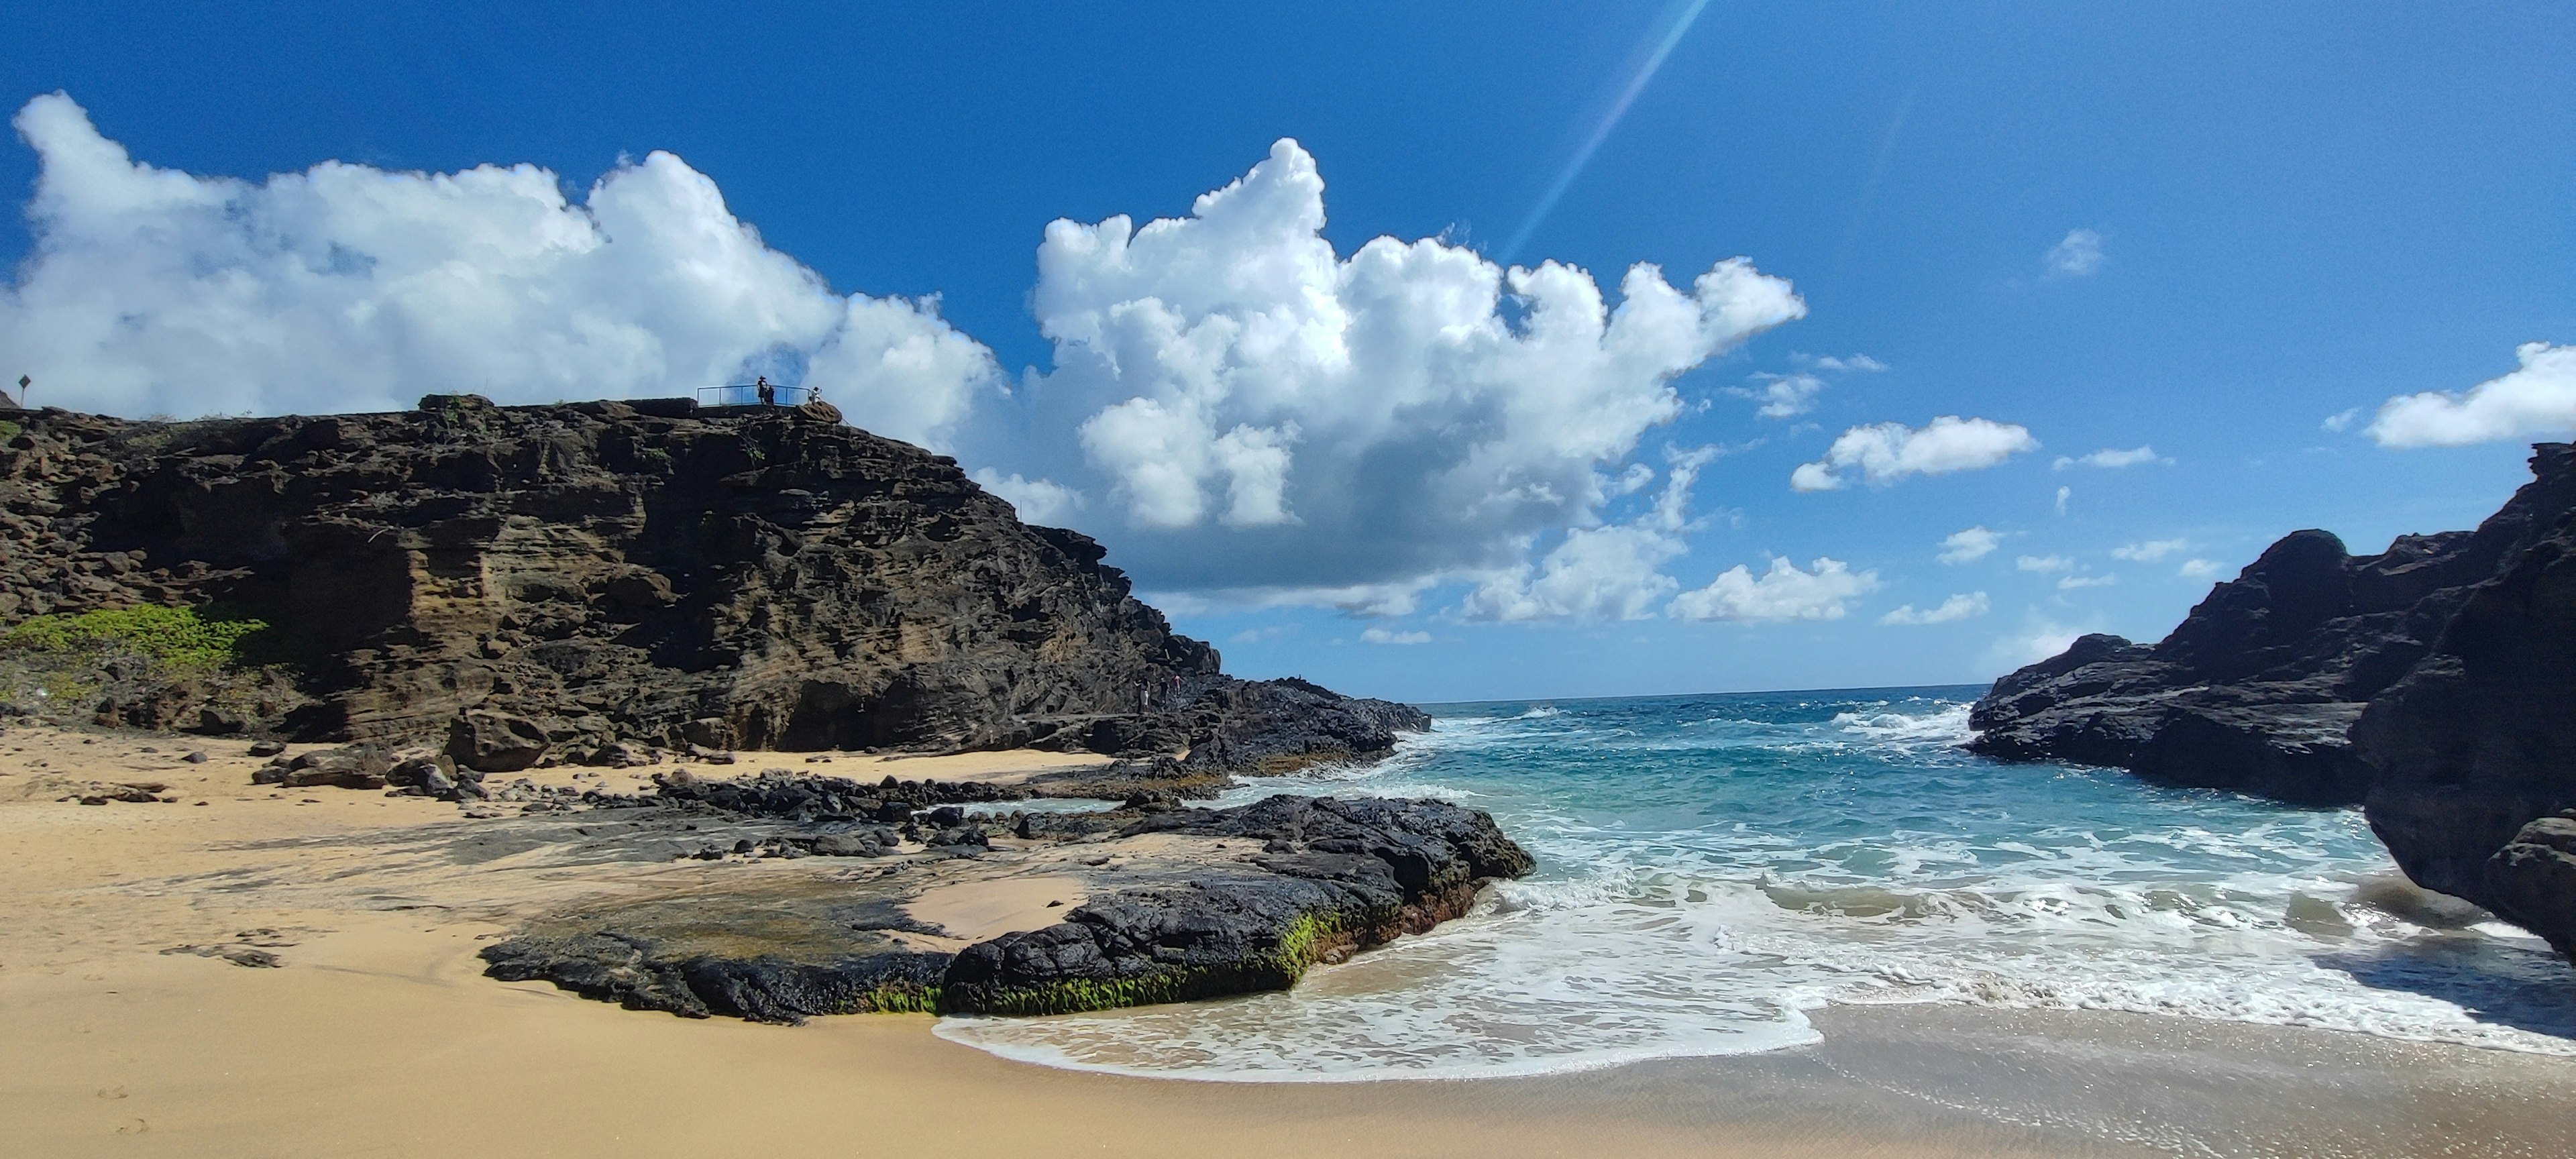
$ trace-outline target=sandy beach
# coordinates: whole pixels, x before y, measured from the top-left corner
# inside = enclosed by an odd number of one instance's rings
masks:
[[[1319,1084],[1218,1084],[1124,1078],[1020,1065],[936,1038],[928,1015],[851,1015],[788,1028],[625,1011],[534,984],[487,980],[474,953],[518,917],[569,901],[687,887],[703,862],[567,864],[560,855],[477,839],[495,826],[435,801],[367,792],[254,788],[242,742],[16,726],[0,736],[0,1119],[0,1154],[12,1156],[678,1155],[756,1149],[865,1156],[964,1147],[986,1152],[1136,1155],[2558,1155],[2576,1152],[2576,1062],[2315,1031],[2123,1015],[2016,1013],[1958,1007],[1865,1007],[1817,1011],[1821,1045],[1742,1058],[1674,1060],[1530,1079]],[[923,917],[976,938],[1047,918],[1045,880],[996,887],[965,883],[924,898]],[[1067,763],[1059,754],[1001,753],[925,761],[840,757],[841,775],[1010,776]],[[92,784],[155,784],[157,801],[85,805],[55,799]],[[553,770],[531,775],[562,783],[641,784],[628,771]],[[724,872],[813,873],[807,862],[725,866]]]

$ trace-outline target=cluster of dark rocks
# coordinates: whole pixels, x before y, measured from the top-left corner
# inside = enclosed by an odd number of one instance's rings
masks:
[[[2372,828],[2418,885],[2470,900],[2576,954],[2576,445],[2538,444],[2531,462],[2535,478],[2476,530],[2400,538],[2383,554],[2353,557],[2326,531],[2299,531],[2277,542],[2235,580],[2222,583],[2162,642],[2142,646],[2114,636],[2085,636],[2059,656],[2005,676],[1971,711],[1972,750],[2010,760],[2054,759],[2125,768],[2166,783],[2237,789],[2302,804],[2362,804]]]
[[[594,998],[689,1016],[728,1015],[763,1021],[795,1021],[812,1015],[894,1010],[1026,1014],[1076,1011],[1286,988],[1308,969],[1466,913],[1483,883],[1528,873],[1532,860],[1481,812],[1430,800],[1341,800],[1280,795],[1230,810],[1180,808],[1165,802],[1116,811],[1114,828],[1038,834],[1103,851],[1079,865],[1098,866],[1087,901],[1065,908],[1060,921],[954,948],[942,948],[947,931],[909,916],[902,905],[922,888],[919,878],[898,874],[812,881],[764,879],[720,892],[620,902],[543,917],[482,951],[490,975],[505,980],[544,980]],[[1126,854],[1131,839],[1155,834],[1238,842],[1239,855]],[[730,854],[755,858],[809,839],[738,840]],[[861,825],[840,831],[844,840],[872,840]]]
[[[640,798],[591,793],[585,801],[596,807],[651,805],[686,812],[712,813],[732,818],[786,822],[811,832],[778,835],[757,841],[742,838],[731,850],[700,849],[699,857],[712,860],[727,853],[763,857],[839,856],[876,857],[896,852],[903,841],[910,840],[941,856],[972,856],[990,845],[985,826],[971,821],[962,805],[1026,799],[1026,789],[975,782],[886,778],[875,783],[768,768],[751,777],[721,780],[701,778],[683,769],[667,775],[655,774],[653,794]]]
[[[1186,760],[1199,780],[1379,754],[1428,721],[1407,706],[1345,698],[1303,682],[1227,678],[1212,647],[1174,633],[1087,536],[1026,524],[945,457],[845,426],[828,407],[699,409],[687,399],[502,407],[471,395],[441,395],[392,414],[141,422],[55,410],[27,413],[0,453],[0,621],[139,605],[185,606],[268,623],[255,664],[180,670],[129,654],[93,658],[78,704],[7,703],[0,711],[53,711],[113,725],[438,749],[458,769],[497,774],[562,763],[627,767],[672,758],[723,764],[735,750],[940,752],[1032,746]]]

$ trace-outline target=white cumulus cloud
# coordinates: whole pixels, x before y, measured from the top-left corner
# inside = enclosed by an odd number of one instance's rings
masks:
[[[2167,539],[2128,544],[2114,549],[2110,552],[2115,558],[2141,562],[2152,562],[2187,550],[2188,542],[2182,539]]]
[[[1843,372],[1878,372],[1888,370],[1887,364],[1867,354],[1855,354],[1847,358],[1832,356],[1818,356],[1808,360],[1808,364],[1820,370]]]
[[[1720,453],[1714,446],[1673,452],[1665,487],[1651,508],[1630,522],[1595,528],[1574,528],[1534,566],[1526,563],[1492,573],[1461,603],[1460,614],[1471,619],[1514,621],[1567,618],[1632,620],[1652,616],[1655,605],[1680,587],[1679,582],[1660,570],[1665,563],[1688,552],[1682,533],[1690,528],[1689,493],[1700,469]]]
[[[1989,599],[1984,591],[1955,594],[1933,608],[1919,610],[1911,604],[1904,605],[1881,616],[1880,623],[1887,625],[1926,625],[1952,622],[1984,616],[1990,609]]]
[[[48,401],[111,413],[336,412],[406,408],[427,392],[478,392],[506,402],[679,395],[760,373],[818,388],[855,423],[896,438],[938,444],[1001,379],[990,352],[940,319],[934,302],[840,294],[731,214],[714,182],[667,152],[618,166],[570,202],[553,173],[529,164],[441,173],[395,172],[335,161],[257,181],[197,176],[135,162],[68,95],[33,98],[13,120],[41,166],[28,217],[34,245],[0,300],[0,342]]]
[[[2078,277],[2089,275],[2099,270],[2105,262],[2102,234],[2090,229],[2079,228],[2072,230],[2043,256],[2043,263],[2050,274],[2055,276]]]
[[[1941,541],[1938,561],[1946,565],[1955,565],[1980,559],[1996,550],[2000,543],[2001,535],[1979,525],[1952,534]]]
[[[2518,369],[2474,386],[2465,393],[2429,392],[2392,398],[2381,407],[2366,433],[2386,447],[2454,446],[2540,435],[2564,435],[2576,430],[2576,346],[2531,342],[2517,347]]]
[[[2053,469],[2062,470],[2075,466],[2115,469],[2153,462],[2171,463],[2170,459],[2161,459],[2149,445],[2130,449],[2104,449],[2079,457],[2061,456],[2054,461]]]
[[[1392,631],[1379,627],[1370,627],[1360,632],[1360,639],[1365,643],[1385,645],[1416,645],[1430,642],[1433,637],[1426,631]]]
[[[2069,575],[2059,579],[2056,586],[2061,590],[2073,590],[2077,589],[2112,586],[2117,583],[2117,577],[2112,575]]]
[[[2068,570],[2075,564],[2068,557],[2055,555],[2045,556],[2033,556],[2025,555],[2017,558],[2015,562],[2018,570],[2026,572],[2048,572]]]
[[[2183,562],[2178,571],[2178,575],[2183,578],[2202,579],[2215,577],[2223,572],[2223,565],[2213,560],[2196,558]]]
[[[1595,526],[1642,434],[1682,411],[1670,380],[1761,331],[1805,314],[1790,285],[1737,258],[1719,262],[1678,288],[1649,263],[1626,270],[1614,305],[1586,271],[1554,262],[1504,269],[1466,246],[1378,237],[1344,257],[1324,238],[1324,183],[1306,150],[1284,138],[1243,178],[1197,199],[1189,216],[1140,225],[1121,215],[1091,225],[1062,219],[1047,227],[1032,304],[1057,366],[1029,389],[1042,418],[1079,432],[1085,493],[1106,496],[1127,529],[1116,537],[1123,562],[1170,588],[1321,602],[1344,590],[1418,589],[1429,577],[1491,574],[1523,562],[1531,544],[1571,527],[1554,574],[1659,556],[1662,536]],[[1624,616],[1637,596],[1589,598],[1558,589],[1540,604]]]
[[[1884,485],[1915,474],[1940,474],[1991,467],[2018,453],[2034,449],[2039,445],[2025,427],[1983,419],[1942,416],[1920,429],[1893,422],[1850,428],[1835,440],[1822,460],[1801,465],[1792,473],[1792,488],[1804,492],[1842,488],[1855,472],[1872,485]]]
[[[1798,373],[1789,375],[1761,374],[1755,376],[1755,380],[1763,384],[1760,389],[1729,388],[1728,393],[1741,397],[1759,400],[1763,404],[1755,411],[1759,417],[1779,419],[1791,418],[1813,409],[1814,400],[1826,384],[1815,374]]]
[[[971,478],[982,487],[1011,503],[1022,521],[1034,524],[1055,525],[1085,506],[1084,498],[1078,491],[1048,479],[1025,479],[1016,473],[1005,476],[989,467],[971,472]]]
[[[1819,621],[1840,619],[1847,613],[1846,602],[1880,587],[1875,571],[1852,572],[1844,561],[1818,557],[1804,572],[1785,557],[1774,557],[1763,575],[1755,577],[1747,566],[1740,564],[1716,576],[1708,586],[1684,592],[1673,599],[1667,613],[1675,618],[1694,621]]]
[[[2023,630],[1998,639],[1992,649],[1993,656],[2001,662],[2016,667],[2033,663],[2061,655],[2084,631],[2049,622],[2036,620],[2026,624]]]

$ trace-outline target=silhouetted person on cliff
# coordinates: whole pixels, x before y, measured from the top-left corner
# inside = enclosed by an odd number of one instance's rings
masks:
[[[757,397],[760,404],[764,406],[776,405],[776,388],[768,383],[765,376],[760,376],[756,382]]]

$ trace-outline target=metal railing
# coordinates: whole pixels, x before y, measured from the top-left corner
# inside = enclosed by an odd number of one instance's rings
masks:
[[[772,405],[793,407],[815,399],[815,392],[808,387],[756,384],[732,384],[697,388],[697,403],[703,407]]]

